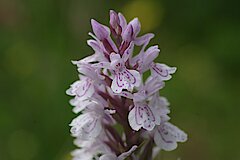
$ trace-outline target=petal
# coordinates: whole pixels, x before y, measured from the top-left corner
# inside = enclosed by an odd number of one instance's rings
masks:
[[[77,96],[80,100],[87,99],[89,97],[91,97],[94,92],[94,88],[92,84],[92,81],[90,79],[86,78],[86,79],[79,81],[74,82],[71,86],[66,92],[66,94],[73,96]]]
[[[128,23],[131,24],[131,25],[133,29],[133,37],[135,38],[137,36],[141,29],[141,25],[138,19],[139,18],[134,18],[133,20]]]
[[[130,23],[129,25],[127,25],[126,29],[123,31],[122,38],[124,41],[129,42],[133,40],[133,34],[134,30],[133,32],[133,27]]]
[[[163,149],[167,151],[169,151],[173,150],[177,148],[177,142],[185,142],[187,140],[187,136],[186,133],[185,133],[175,126],[168,122],[166,122],[158,127],[154,135],[154,140],[157,146],[158,146]]]
[[[124,53],[122,57],[123,61],[126,62],[132,54],[133,52],[134,46],[135,45],[131,42],[129,46],[124,52]]]
[[[160,117],[154,109],[149,107],[148,105],[144,104],[135,104],[134,108],[130,111],[128,119],[129,119],[130,127],[131,125],[132,129],[137,131],[142,127],[147,130],[152,131],[155,126],[160,124]]]
[[[94,138],[96,138],[100,133],[102,129],[102,126],[100,121],[100,117],[95,114],[96,113],[89,113],[91,112],[80,115],[71,122],[70,126],[72,126],[71,131],[71,132],[74,137],[78,137],[80,139],[84,140],[88,140]]]
[[[142,82],[140,73],[138,71],[134,70],[126,70],[126,76],[130,83],[135,86],[138,87],[140,86],[141,82]]]
[[[144,112],[145,120],[144,118],[143,128],[150,131],[154,129],[153,128],[156,126],[154,125],[160,125],[161,120],[160,117],[160,116],[157,111],[153,108],[151,108],[147,105],[143,106],[141,106],[143,107],[139,109],[143,109],[145,113]]]
[[[89,152],[85,151],[87,150],[81,149],[77,149],[71,152],[72,157],[73,155],[73,160],[92,160],[93,156],[93,154]]]
[[[113,80],[111,85],[111,89],[112,89],[114,93],[121,93],[122,91],[122,89],[126,89],[128,85],[128,83],[127,85],[125,80],[124,82],[124,76],[121,74],[116,74]]]
[[[151,67],[151,70],[152,76],[156,76],[160,77],[160,79],[164,81],[167,80],[171,79],[172,75],[171,77],[171,74],[175,73],[176,69],[176,67],[170,67],[164,64],[157,63],[153,63]]]
[[[154,37],[154,34],[150,33],[148,33],[140,37],[137,37],[134,41],[134,43],[138,46],[140,46],[144,44],[148,44],[150,40]]]
[[[87,40],[87,44],[91,47],[92,47],[92,48],[95,52],[102,53],[103,52],[101,47],[99,43],[95,40]]]
[[[142,123],[137,122],[137,120],[136,116],[138,116],[136,113],[137,107],[135,106],[129,113],[128,118],[129,124],[133,130],[137,131],[142,127]]]
[[[72,111],[77,114],[78,113],[85,109],[86,107],[93,103],[92,101],[87,99],[88,100],[79,100],[78,97],[74,97],[76,98],[70,100],[70,104],[73,106],[75,106]]]
[[[165,132],[165,134],[159,131],[156,131],[154,135],[154,140],[157,146],[166,151],[171,151],[177,148],[177,144],[176,141],[171,139],[171,136],[169,136],[169,133]]]
[[[125,30],[126,26],[127,26],[127,22],[125,18],[122,14],[123,13],[118,13],[119,21],[120,21],[120,25],[122,29],[122,31]]]
[[[110,14],[109,12],[110,16],[110,24],[112,28],[116,29],[118,25],[120,22],[118,15],[114,10],[110,10]]]
[[[170,132],[174,135],[178,143],[179,142],[185,142],[187,139],[187,134],[183,131],[174,125],[168,122],[164,123],[164,129],[169,131]]]
[[[154,59],[156,59],[158,57],[160,50],[158,47],[158,45],[154,45],[156,46],[152,46],[147,49],[145,53],[145,55],[146,59],[144,60],[148,61],[144,63],[150,64],[152,64],[150,63],[154,61]]]
[[[110,29],[108,27],[101,24],[95,20],[93,19],[91,19],[91,23],[93,31],[97,38],[101,40],[106,39],[110,36]]]
[[[157,92],[165,86],[165,83],[163,81],[162,82],[160,78],[155,78],[150,76],[146,81],[145,84],[144,89],[147,93],[147,95],[148,97]]]

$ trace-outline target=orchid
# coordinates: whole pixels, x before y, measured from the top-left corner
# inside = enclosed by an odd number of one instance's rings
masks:
[[[93,19],[91,21],[93,32],[88,34],[93,38],[86,42],[93,50],[93,54],[82,59],[71,62],[77,66],[79,79],[74,82],[66,92],[69,95],[74,97],[69,101],[73,108],[73,112],[78,115],[70,124],[72,136],[76,138],[75,145],[79,148],[72,152],[73,160],[91,160],[95,159],[104,160],[122,160],[126,159],[135,160],[152,159],[161,150],[170,151],[176,149],[178,142],[185,142],[187,139],[187,134],[169,122],[170,104],[166,98],[159,94],[160,90],[165,87],[165,82],[171,79],[173,74],[176,72],[176,67],[171,67],[162,63],[155,62],[160,52],[158,45],[147,47],[154,34],[150,33],[139,36],[141,28],[139,19],[135,18],[128,23],[122,14],[111,10],[110,13],[110,28]],[[148,71],[151,73],[146,80],[143,75]],[[136,54],[134,48],[136,46],[140,47],[140,51]],[[122,130],[118,130],[120,125]]]

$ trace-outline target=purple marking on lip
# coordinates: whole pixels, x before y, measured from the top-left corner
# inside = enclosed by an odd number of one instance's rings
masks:
[[[162,134],[162,132],[160,132],[165,130],[161,129],[159,130],[158,128],[158,133],[159,133],[161,137],[164,142],[170,144],[170,143],[174,143],[174,142],[170,140],[166,140]],[[168,133],[169,133],[169,132],[168,131]],[[166,135],[166,134],[165,133],[165,135]]]
[[[137,114],[138,116],[139,114],[140,118],[143,118],[143,113],[141,113],[141,112],[138,108],[140,107],[136,106],[134,107],[136,107],[135,114],[136,123],[139,125],[141,125],[141,124],[138,119],[138,118]]]
[[[164,77],[167,77],[169,75],[168,70],[165,70],[166,72],[165,76],[163,73],[164,70],[163,69],[159,69],[156,65],[156,64],[152,66],[152,69],[159,74]]]
[[[127,69],[126,71],[127,73],[125,74],[127,74],[129,78],[128,78],[129,80],[131,75],[133,78],[133,83],[131,84],[135,84],[136,83],[136,79]],[[130,77],[129,75],[130,73]]]
[[[90,80],[87,79],[85,83],[84,83],[82,87],[83,93],[82,94],[78,94],[78,97],[83,97],[87,92],[91,85]]]
[[[137,114],[138,115],[139,115],[142,120],[144,116],[142,115],[146,114],[147,116],[146,118],[145,116],[144,123],[147,123],[145,122],[152,120],[150,121],[155,122],[155,117],[153,113],[150,108],[146,105],[142,106],[135,106],[137,107],[135,111],[135,116],[136,122],[138,125],[142,125],[139,121]]]
[[[119,72],[116,76],[116,81],[119,88],[120,86],[120,88],[124,86],[124,82],[122,85],[118,82],[121,81],[123,81],[123,78],[122,78],[120,73]]]

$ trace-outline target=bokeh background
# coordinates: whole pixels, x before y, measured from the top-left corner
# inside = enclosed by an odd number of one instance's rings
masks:
[[[119,1],[93,0],[86,1],[80,0],[0,0],[0,143],[0,160],[70,160],[69,152],[74,148],[69,132],[68,124],[74,116],[71,112],[71,107],[68,103],[70,97],[65,95],[65,91],[71,83],[77,79],[76,68],[69,61],[79,59],[94,52],[86,45],[86,41],[90,37],[86,34],[91,31],[90,18],[94,18],[103,23],[108,25],[109,18],[108,13],[110,8],[125,14],[128,20],[137,16],[142,24],[142,34],[146,32],[153,32],[157,35],[150,44],[160,44],[161,52],[158,61],[166,63],[172,66],[177,66],[178,70],[172,80],[168,82],[161,94],[167,97],[171,103],[171,112],[172,121],[189,134],[188,143],[180,144],[178,149],[172,152],[162,152],[158,159],[165,160],[175,160],[179,157],[183,160],[240,160],[240,154],[240,120],[240,93],[239,77],[240,61],[240,17],[239,10],[240,2],[235,0],[157,0],[123,0]]]

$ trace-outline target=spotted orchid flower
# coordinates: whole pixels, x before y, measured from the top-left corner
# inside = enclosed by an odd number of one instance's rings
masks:
[[[145,159],[152,160],[161,149],[168,151],[175,149],[178,142],[185,142],[187,139],[187,135],[177,127],[169,123],[170,117],[169,101],[158,92],[165,86],[165,81],[170,80],[172,75],[176,71],[176,67],[170,67],[162,63],[156,62],[160,52],[158,45],[148,47],[150,40],[155,36],[151,32],[140,36],[141,25],[139,19],[135,18],[128,23],[122,14],[111,10],[109,23],[111,27],[105,26],[92,18],[91,23],[93,32],[90,32],[91,39],[87,40],[87,44],[93,49],[93,54],[79,60],[71,62],[78,67],[77,68],[79,79],[70,86],[66,93],[74,98],[70,100],[70,105],[74,106],[73,110],[78,116],[72,120],[70,124],[72,136],[76,138],[74,142],[78,149],[72,152],[73,160],[119,160],[130,159],[139,160]],[[136,45],[139,49],[139,51],[134,50]]]
[[[94,82],[90,79],[85,77],[81,80],[79,80],[73,83],[70,88],[66,91],[67,94],[72,96],[76,96],[78,100],[84,100],[92,96],[94,92],[94,87],[92,82]]]
[[[177,148],[177,142],[185,142],[187,140],[187,136],[186,133],[185,133],[177,127],[172,124],[168,122],[164,122],[166,123],[163,123],[159,126],[156,129],[154,136],[154,140],[157,146],[164,150],[169,151],[173,150]]]
[[[139,87],[141,83],[141,76],[139,72],[135,70],[127,69],[127,67],[125,65],[126,62],[130,53],[126,52],[122,58],[119,54],[113,53],[110,54],[110,61],[112,62],[101,62],[97,64],[92,65],[96,67],[106,68],[112,71],[113,77],[111,88],[115,93],[121,93],[123,89],[125,89],[129,91],[132,91],[134,87]]]
[[[92,112],[88,112],[80,115],[71,122],[70,125],[72,128],[71,127],[71,132],[74,137],[77,137],[81,139],[85,140],[93,138],[96,138],[101,132],[102,128],[101,119],[102,121],[102,116],[97,114],[98,113]]]
[[[139,92],[133,94],[133,99],[134,105],[133,109],[129,112],[128,118],[129,122],[130,125],[133,130],[137,131],[141,128],[143,128],[150,131],[156,126],[154,125],[160,125],[161,120],[160,117],[160,113],[153,105],[152,107],[150,102],[147,102],[149,98],[161,88],[164,86],[164,83],[156,79],[150,77],[146,82],[145,85],[142,85],[139,90]]]
[[[154,125],[160,125],[161,120],[160,117],[157,112],[156,112],[154,108],[152,108],[145,103],[136,103],[135,102],[134,107],[129,113],[128,117],[129,123],[132,129],[136,131],[137,131],[141,128],[143,128],[150,131],[156,126]]]

